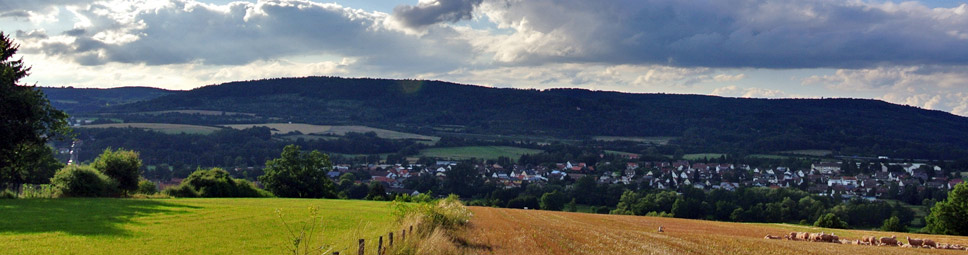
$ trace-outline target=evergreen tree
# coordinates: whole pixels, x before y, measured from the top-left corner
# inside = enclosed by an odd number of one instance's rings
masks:
[[[12,59],[19,47],[5,34],[0,31],[0,183],[19,183],[43,181],[47,181],[61,165],[52,163],[52,151],[46,147],[45,143],[50,139],[59,135],[66,135],[70,133],[70,129],[67,124],[67,114],[52,107],[42,91],[33,86],[24,86],[17,83],[29,74],[30,67],[24,66],[23,59]],[[36,177],[39,173],[44,176]]]

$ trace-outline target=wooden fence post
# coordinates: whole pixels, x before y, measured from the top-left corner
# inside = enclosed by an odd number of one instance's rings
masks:
[[[389,241],[388,247],[393,246],[394,238],[394,234],[392,231],[388,233]]]
[[[379,238],[378,245],[377,254],[382,254],[383,248],[383,236],[380,236]]]
[[[410,231],[412,236],[413,232],[412,234],[413,231],[413,227],[411,224],[409,227],[409,233]]]
[[[365,240],[363,239],[359,239],[358,251],[358,255],[364,255]]]
[[[402,232],[401,237],[401,241],[405,241],[406,233],[406,229],[403,229]]]

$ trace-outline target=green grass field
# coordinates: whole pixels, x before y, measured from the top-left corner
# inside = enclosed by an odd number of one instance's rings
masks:
[[[808,156],[823,157],[831,155],[833,152],[829,150],[793,150],[789,151],[780,151],[776,153],[786,154],[801,155]]]
[[[152,130],[170,134],[188,133],[189,134],[209,134],[222,128],[215,127],[194,125],[159,123],[114,123],[110,124],[101,124],[80,126],[80,128],[139,128]]]
[[[387,202],[343,200],[259,198],[245,199],[226,198],[222,199],[38,199],[0,200],[0,253],[5,254],[281,254],[291,241],[279,215],[293,228],[301,227],[310,215],[309,207],[320,208],[322,232],[315,244],[331,244],[344,254],[355,253],[357,238],[367,238],[367,251],[376,250],[375,238],[392,230],[399,232]]]
[[[457,147],[435,148],[425,149],[420,151],[420,155],[424,156],[458,160],[471,158],[486,159],[496,159],[502,156],[508,157],[514,160],[518,159],[521,155],[528,154],[533,154],[540,153],[541,150],[523,148],[506,146],[468,146],[464,147]]]
[[[379,137],[387,139],[413,139],[425,141],[431,144],[436,143],[440,138],[438,137],[415,134],[362,126],[321,125],[304,124],[296,123],[268,123],[264,124],[243,124],[221,125],[223,126],[238,129],[242,129],[257,126],[264,126],[273,129],[272,134],[285,134],[290,132],[297,131],[305,135],[317,134],[343,136],[351,132],[361,133],[374,132]]]
[[[649,143],[661,145],[667,145],[671,140],[677,137],[632,137],[610,136],[594,136],[592,140],[603,141],[627,141],[643,143]]]
[[[775,159],[782,159],[791,158],[788,156],[779,155],[767,154],[752,154],[747,157],[756,158]]]
[[[683,155],[683,159],[688,160],[701,160],[705,158],[712,159],[717,159],[726,154],[718,153],[698,153],[696,154],[687,154]]]

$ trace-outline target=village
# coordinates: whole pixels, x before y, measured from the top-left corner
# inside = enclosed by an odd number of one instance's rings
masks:
[[[854,162],[856,168],[866,167],[871,172],[847,175],[842,170],[843,162],[816,162],[808,169],[794,169],[786,167],[760,168],[742,164],[728,164],[692,162],[686,160],[668,161],[638,161],[635,154],[625,155],[619,167],[611,166],[611,162],[598,162],[616,171],[601,170],[582,162],[566,162],[537,165],[522,165],[514,164],[505,166],[489,161],[475,163],[474,168],[482,179],[505,189],[515,188],[530,184],[544,184],[549,182],[568,185],[583,177],[592,177],[600,184],[620,184],[632,189],[677,190],[686,186],[703,190],[733,190],[744,187],[796,188],[816,195],[838,197],[844,200],[858,198],[873,200],[885,198],[896,199],[903,195],[925,198],[933,197],[933,193],[944,193],[965,180],[944,175],[941,167],[922,163],[890,163],[872,162],[865,164]],[[452,168],[462,162],[445,160],[438,160],[433,164],[336,164],[328,176],[334,180],[347,173],[362,174],[369,176],[368,180],[357,180],[356,183],[379,182],[391,193],[415,194],[419,192],[406,185],[408,179],[426,175],[444,179]]]

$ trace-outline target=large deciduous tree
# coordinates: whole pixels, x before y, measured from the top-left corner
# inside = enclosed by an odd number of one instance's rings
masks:
[[[273,159],[266,162],[265,174],[258,178],[267,190],[280,197],[313,198],[336,198],[334,183],[327,177],[327,173],[333,168],[328,156],[315,150],[307,153],[300,151],[300,147],[296,145],[289,145],[284,148],[280,158]]]
[[[948,195],[946,200],[938,202],[931,208],[931,212],[926,218],[927,226],[925,227],[928,232],[937,234],[956,235],[968,235],[968,181],[957,185]]]
[[[52,107],[42,92],[34,86],[26,86],[19,84],[20,80],[29,74],[30,67],[25,66],[22,59],[13,59],[19,47],[5,34],[0,31],[0,183],[22,183],[48,179],[53,172],[48,170],[60,168],[58,165],[38,162],[51,162],[52,156],[52,151],[45,147],[45,143],[51,138],[61,134],[67,134],[71,131],[67,123],[67,114]],[[39,174],[44,174],[46,178],[35,177]]]

